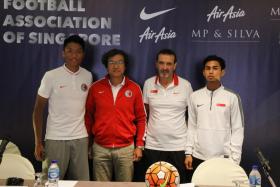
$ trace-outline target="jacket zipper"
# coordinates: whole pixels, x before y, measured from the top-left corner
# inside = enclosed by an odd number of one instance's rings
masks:
[[[210,111],[212,108],[212,103],[213,91],[211,91],[211,95],[210,106]]]

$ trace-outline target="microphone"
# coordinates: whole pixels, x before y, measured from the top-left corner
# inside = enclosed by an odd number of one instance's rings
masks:
[[[1,164],[4,151],[5,151],[6,147],[9,142],[9,139],[8,138],[4,138],[1,143],[0,146],[0,164]]]
[[[262,166],[265,167],[269,172],[271,169],[271,167],[269,165],[269,161],[266,159],[265,158],[262,153],[260,149],[259,150],[258,146],[256,150],[257,156]]]

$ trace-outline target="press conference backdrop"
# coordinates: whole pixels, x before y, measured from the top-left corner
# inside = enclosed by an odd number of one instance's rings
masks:
[[[134,0],[1,0],[0,7],[1,32],[0,55],[1,68],[0,80],[1,84],[0,127],[1,136],[10,136],[13,141],[20,146],[22,151],[35,165],[39,170],[39,163],[35,161],[33,156],[34,140],[31,117],[36,94],[42,77],[46,71],[64,64],[61,55],[63,40],[71,34],[80,34],[87,42],[86,56],[83,66],[93,73],[95,80],[104,76],[107,73],[100,60],[103,53],[112,48],[120,48],[128,53],[131,61],[127,74],[139,84],[143,86],[144,80],[155,74],[155,55],[161,48],[170,48],[177,52],[178,60],[176,72],[191,82],[194,89],[202,87],[204,83],[201,72],[201,60],[210,54],[215,54],[223,57],[227,64],[226,75],[223,80],[224,85],[240,94],[243,102],[245,118],[245,137],[241,164],[248,173],[252,164],[257,163],[255,149],[258,145],[270,162],[272,169],[271,174],[279,185],[280,162],[280,154],[279,148],[280,116],[279,108],[280,104],[280,0]]]

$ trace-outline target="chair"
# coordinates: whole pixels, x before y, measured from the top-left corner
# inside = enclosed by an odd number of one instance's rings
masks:
[[[231,160],[227,158],[213,158],[208,160],[207,160],[200,164],[194,172],[192,179],[192,183],[196,185],[222,186],[249,186],[249,180],[247,175],[243,169],[238,165]]]
[[[17,177],[25,179],[35,179],[35,171],[33,166],[29,160],[20,155],[14,154],[4,153],[3,155],[2,162],[0,165],[0,179],[6,179],[10,177]]]
[[[16,154],[21,155],[21,153],[18,147],[18,145],[17,147],[14,143],[13,144],[10,140],[9,143],[8,143],[4,152],[5,153]],[[2,141],[3,140],[0,140],[0,145]]]

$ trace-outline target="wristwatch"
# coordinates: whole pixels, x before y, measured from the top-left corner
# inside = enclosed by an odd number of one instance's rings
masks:
[[[136,148],[141,149],[143,151],[144,150],[144,146],[136,146]]]

